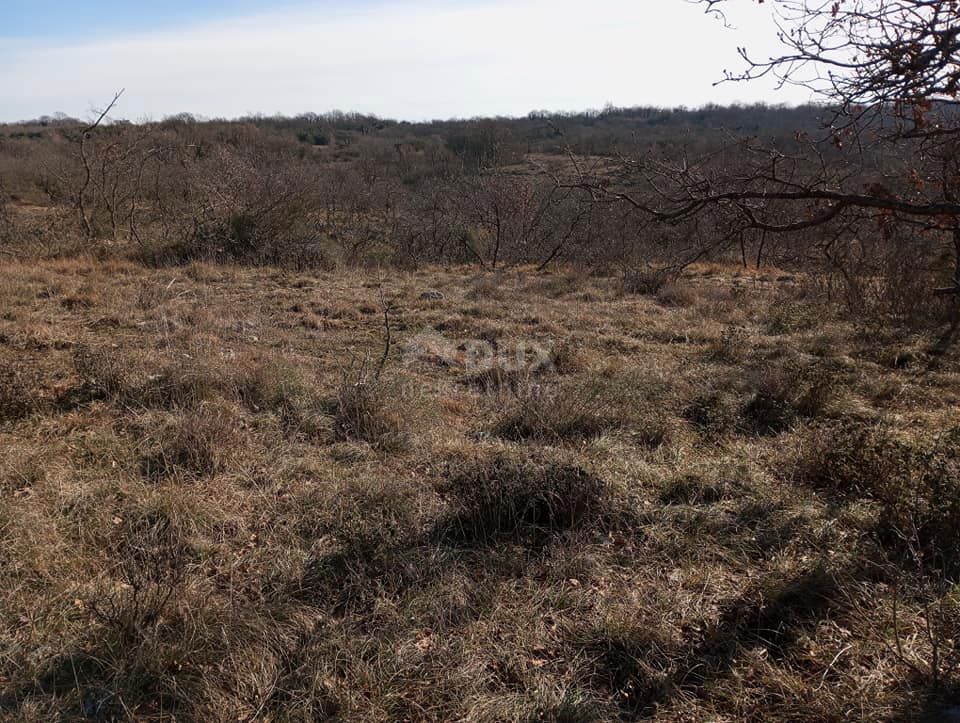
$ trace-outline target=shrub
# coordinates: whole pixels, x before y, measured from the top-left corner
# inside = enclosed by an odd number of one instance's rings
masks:
[[[744,432],[761,436],[775,436],[790,429],[800,417],[815,418],[824,414],[838,395],[838,379],[827,370],[820,367],[802,368],[789,364],[783,367],[771,368],[765,367],[755,370],[757,381],[753,384],[755,392],[741,410],[740,429]]]
[[[384,590],[398,592],[418,578],[418,568],[403,564],[410,555],[416,556],[419,527],[418,487],[403,480],[363,480],[348,483],[338,491],[334,519],[321,521],[312,532],[313,535],[328,534],[337,542],[337,549],[315,557],[308,561],[296,595],[328,603],[341,612],[366,606]]]
[[[820,291],[841,302],[850,317],[862,322],[865,318],[887,324],[892,320],[916,326],[926,326],[947,321],[950,316],[950,301],[945,297],[936,299],[928,293],[931,288],[950,285],[952,264],[940,251],[931,253],[931,248],[915,235],[902,236],[897,234],[872,248],[869,257],[865,257],[859,249],[855,255],[850,255],[850,249],[842,249],[842,265],[828,273],[817,275],[815,281]]]
[[[363,479],[348,484],[338,497],[336,518],[329,530],[341,546],[361,556],[374,555],[381,551],[405,547],[412,543],[418,530],[418,486],[405,480],[388,479],[379,481]]]
[[[124,586],[121,590],[109,593],[102,599],[90,605],[101,620],[120,630],[132,640],[140,629],[155,622],[162,614],[186,576],[186,566],[192,554],[180,522],[169,510],[158,507],[139,510],[126,519],[112,534],[108,546],[111,556],[118,561],[116,571]]]
[[[518,459],[502,454],[489,460],[470,463],[459,469],[448,470],[448,481],[444,489],[452,498],[453,513],[441,526],[442,535],[470,543],[490,543],[503,536],[535,539],[581,526],[599,513],[606,498],[607,486],[603,480],[579,467],[562,461],[550,460],[543,462]]]
[[[131,718],[131,712],[164,711],[166,717],[209,720],[224,708],[223,686],[246,683],[244,666],[249,658],[245,652],[253,639],[264,641],[271,628],[255,615],[239,611],[198,572],[203,559],[191,542],[196,531],[189,521],[189,512],[171,499],[124,505],[117,513],[123,519],[105,533],[102,539],[109,563],[76,605],[74,615],[84,615],[85,631],[71,640],[54,659],[46,661],[44,677],[55,691],[63,680],[62,717],[96,720],[123,720]]]
[[[652,295],[658,293],[671,279],[671,275],[666,271],[648,268],[629,270],[624,273],[623,280],[623,290],[625,294],[634,295]]]
[[[14,237],[14,225],[13,214],[8,204],[9,196],[1,184],[0,187],[0,244],[3,244]]]
[[[684,308],[692,306],[696,303],[697,297],[696,291],[688,286],[682,285],[675,281],[671,281],[660,288],[656,295],[657,302],[663,306],[670,307]]]
[[[786,304],[780,303],[771,308],[765,324],[767,334],[773,336],[780,336],[787,335],[816,328],[822,319],[815,316],[809,308],[798,304]]]
[[[889,486],[912,487],[917,469],[917,449],[899,439],[883,426],[848,422],[837,425],[829,425],[815,429],[796,468],[798,478],[820,490],[843,497],[874,496]]]
[[[674,432],[670,421],[665,413],[656,411],[650,411],[641,414],[631,422],[631,437],[639,446],[651,450],[658,449],[671,442]]]
[[[912,487],[886,486],[877,494],[882,506],[877,531],[883,541],[897,549],[904,541],[922,565],[942,570],[948,579],[952,579],[960,570],[960,426],[945,433],[940,439],[921,447],[915,459],[914,483]]]
[[[874,501],[879,507],[876,531],[879,541],[888,549],[902,555],[907,553],[925,566],[936,566],[953,574],[960,570],[960,428],[951,429],[933,442],[916,442],[897,436],[887,426],[847,423],[818,429],[799,461],[797,475],[802,481],[843,498],[862,498]]]
[[[648,717],[655,713],[659,704],[670,699],[674,692],[675,658],[678,654],[675,641],[648,616],[631,609],[630,613],[606,612],[602,618],[589,620],[579,624],[567,633],[568,641],[584,668],[583,672],[592,689],[618,706],[620,715],[616,717],[623,720],[635,720]]]
[[[551,349],[550,354],[550,364],[554,372],[563,375],[572,374],[584,371],[588,366],[587,361],[583,354],[576,345],[569,341],[565,341],[558,344]]]
[[[744,352],[748,344],[747,333],[743,328],[736,327],[726,329],[718,340],[712,343],[707,349],[706,358],[710,361],[725,363],[736,363],[743,360]]]
[[[840,394],[840,385],[839,380],[836,376],[822,370],[818,372],[814,370],[804,386],[799,387],[800,393],[794,398],[793,405],[799,414],[805,417],[814,418],[830,412],[831,405],[837,401]]]
[[[779,434],[790,428],[794,423],[797,417],[797,410],[789,400],[778,395],[765,392],[758,392],[746,403],[741,412],[742,421],[741,428],[745,431],[761,436],[771,436]]]

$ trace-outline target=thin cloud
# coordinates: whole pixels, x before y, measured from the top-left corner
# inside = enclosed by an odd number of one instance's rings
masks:
[[[422,2],[385,5],[338,11],[302,8],[175,29],[55,47],[13,41],[0,45],[0,85],[5,99],[0,114],[4,121],[32,117],[58,110],[81,116],[122,86],[127,89],[119,114],[130,118],[159,117],[182,111],[229,117],[255,112],[292,114],[308,110],[356,110],[412,120],[442,117],[524,113],[532,109],[579,109],[614,104],[698,105],[706,102],[807,100],[797,93],[774,95],[768,85],[712,85],[725,66],[736,67],[736,44],[764,45],[771,33],[765,15],[751,11],[742,30],[733,33],[682,0],[607,0],[588,7],[571,0],[520,0],[516,2],[482,2],[451,7]]]

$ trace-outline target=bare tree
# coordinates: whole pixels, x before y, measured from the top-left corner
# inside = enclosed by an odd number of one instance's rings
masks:
[[[81,130],[78,141],[79,153],[83,169],[83,177],[77,194],[76,205],[84,231],[89,238],[95,236],[93,224],[89,215],[86,203],[87,194],[92,182],[94,172],[89,149],[89,144],[93,133],[103,122],[118,102],[124,91],[122,88],[98,115],[93,122]]]
[[[761,258],[771,233],[802,239],[824,259],[844,271],[851,245],[871,245],[895,250],[913,269],[911,255],[922,254],[917,264],[939,280],[933,293],[944,296],[960,295],[960,110],[956,96],[960,87],[960,3],[951,0],[769,0],[785,52],[762,61],[741,48],[745,69],[726,73],[721,82],[747,81],[765,77],[808,88],[824,100],[823,133],[798,133],[793,142],[774,145],[754,138],[731,138],[725,147],[697,156],[676,158],[652,153],[624,160],[617,174],[580,178],[569,184],[587,191],[595,201],[625,203],[655,221],[681,226],[708,217],[714,232],[710,242],[693,244],[682,264],[711,249],[740,245],[746,259],[745,238],[758,245]],[[728,0],[691,0],[728,23]],[[946,248],[953,262],[942,264]]]

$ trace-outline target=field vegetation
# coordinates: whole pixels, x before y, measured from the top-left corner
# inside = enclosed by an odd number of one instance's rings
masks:
[[[0,278],[5,303],[0,328],[0,492],[3,496],[2,707],[12,719],[478,720],[743,719],[819,720],[912,718],[941,710],[956,691],[958,506],[960,368],[954,355],[930,356],[935,337],[921,329],[865,323],[823,299],[803,274],[714,263],[693,265],[660,292],[631,293],[619,275],[521,266],[495,273],[462,266],[381,273],[362,270],[303,271],[202,263],[163,268],[84,257],[2,264]],[[471,343],[541,350],[547,363],[511,365],[462,351]],[[386,306],[393,340],[383,366]]]
[[[349,113],[204,121],[185,114],[137,125],[117,119],[122,97],[87,122],[59,116],[0,127],[0,657],[0,717],[11,720],[264,721],[367,720],[956,720],[960,688],[960,383],[960,190],[956,8],[919,0],[895,0],[871,15],[860,0],[821,6],[777,0],[805,30],[783,38],[807,55],[748,65],[747,77],[834,61],[838,37],[867,52],[850,76],[830,75],[829,107],[606,108],[595,112],[412,124]],[[911,37],[917,41],[876,46],[878,37]]]

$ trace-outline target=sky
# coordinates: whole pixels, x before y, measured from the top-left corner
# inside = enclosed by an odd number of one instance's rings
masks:
[[[235,117],[256,113],[294,115],[304,112],[355,111],[406,120],[525,114],[533,110],[572,111],[615,105],[697,106],[707,103],[755,102],[794,103],[812,100],[804,91],[788,88],[777,92],[770,81],[714,85],[724,70],[743,67],[735,48],[745,46],[760,57],[775,52],[775,29],[766,6],[743,0],[731,0],[728,28],[686,0],[356,0],[167,0],[145,3],[126,0],[0,0],[0,121],[22,120],[60,112],[86,118],[122,88],[125,92],[112,117],[153,121],[182,111],[205,117]]]

